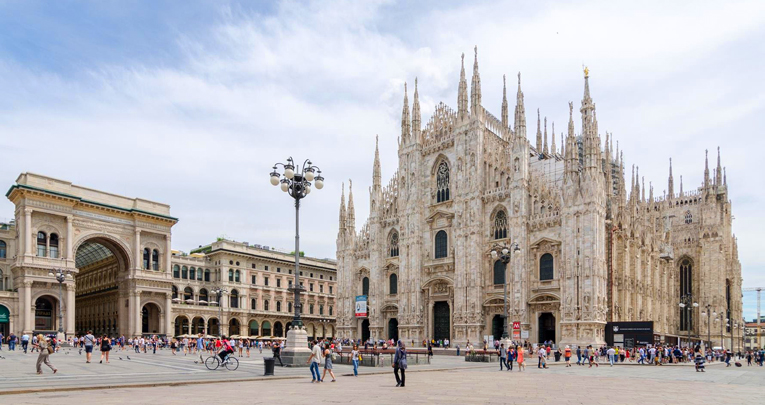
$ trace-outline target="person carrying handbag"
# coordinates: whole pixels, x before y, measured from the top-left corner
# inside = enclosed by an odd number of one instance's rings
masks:
[[[52,369],[54,374],[58,371],[51,363],[49,359],[49,355],[53,353],[54,349],[47,341],[45,337],[41,334],[38,334],[37,338],[38,342],[35,346],[38,348],[39,352],[38,358],[36,364],[36,370],[38,375],[42,375],[42,365],[43,363]]]
[[[396,350],[392,366],[394,369],[394,373],[397,383],[396,387],[405,387],[405,371],[407,367],[407,355],[404,343],[399,340],[398,342],[398,346]],[[401,373],[401,377],[399,377],[399,370]]]

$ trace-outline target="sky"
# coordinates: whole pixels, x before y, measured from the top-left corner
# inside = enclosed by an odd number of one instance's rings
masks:
[[[294,208],[291,200],[268,182],[272,165],[291,156],[301,162],[308,158],[323,171],[326,187],[311,194],[301,206],[301,248],[308,256],[334,258],[341,185],[353,179],[358,230],[367,218],[375,140],[378,134],[384,183],[395,171],[404,83],[418,81],[424,123],[440,100],[455,109],[461,54],[466,53],[467,74],[471,75],[473,52],[477,45],[484,106],[495,116],[500,116],[503,74],[508,76],[510,103],[514,104],[516,74],[521,71],[530,134],[534,134],[535,109],[565,130],[569,101],[580,103],[583,87],[582,66],[589,66],[591,92],[598,109],[599,130],[612,132],[624,153],[627,168],[635,163],[660,196],[667,187],[668,161],[672,157],[676,188],[682,174],[685,191],[698,187],[702,181],[705,149],[709,149],[713,167],[718,145],[726,168],[745,287],[765,286],[765,260],[758,250],[765,225],[763,164],[755,154],[765,149],[762,131],[765,112],[765,1],[523,2],[481,1],[276,1],[77,1],[57,2],[0,0],[0,183],[10,187],[21,172],[33,172],[71,181],[78,185],[170,204],[172,215],[181,219],[173,229],[173,248],[187,251],[221,237],[290,249],[294,246]],[[746,318],[754,318],[756,295],[745,294]],[[0,220],[13,218],[13,204],[0,200]]]

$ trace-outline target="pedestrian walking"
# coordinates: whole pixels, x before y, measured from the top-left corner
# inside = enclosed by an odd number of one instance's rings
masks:
[[[615,358],[615,349],[612,347],[610,347],[607,351],[608,358],[610,363],[610,367],[613,367]]]
[[[498,347],[497,352],[499,355],[500,371],[504,370],[503,369],[503,366],[507,366],[506,361],[507,354],[504,347],[504,344],[500,344],[499,349]]]
[[[407,367],[407,354],[404,343],[402,341],[398,341],[398,346],[395,353],[393,362],[392,366],[394,369],[394,375],[396,379],[397,383],[396,387],[405,387],[405,371]],[[399,378],[399,371],[402,374]]]
[[[570,346],[566,345],[565,349],[564,354],[566,365],[566,367],[571,367],[570,359],[571,357],[571,351]]]
[[[99,363],[103,363],[104,357],[106,358],[106,362],[108,365],[109,361],[109,353],[111,349],[111,340],[105,335],[103,335],[101,341],[100,352],[101,350],[101,357]]]
[[[513,363],[515,354],[515,350],[513,348],[512,344],[510,344],[507,351],[507,355],[506,364],[508,372],[513,370]]]
[[[351,354],[351,360],[352,360],[354,376],[358,377],[358,371],[359,361],[361,357],[357,345],[354,345]]]
[[[90,363],[92,355],[93,348],[96,341],[95,337],[92,335],[92,331],[88,330],[86,335],[85,335],[83,340],[85,348],[86,356],[86,363]],[[38,351],[39,349],[39,340],[42,335],[38,335]],[[39,351],[42,352],[42,350]]]
[[[332,378],[331,382],[336,382],[336,378],[333,372],[333,368],[332,357],[333,354],[330,347],[330,343],[326,343],[325,348],[323,353],[324,357],[324,371],[322,377],[322,381],[326,377],[326,373],[329,372]]]
[[[30,339],[28,334],[24,333],[21,338],[21,340],[22,348],[25,354],[27,354],[29,342]]]
[[[591,368],[593,364],[597,367],[599,367],[598,358],[599,357],[597,351],[593,349],[591,345],[588,346],[589,358],[589,368]]]
[[[524,352],[524,348],[520,346],[516,346],[516,360],[518,364],[518,366],[519,372],[524,371],[526,367],[525,363]]]
[[[705,367],[704,363],[705,363],[704,357],[701,351],[700,346],[697,346],[695,352],[695,366],[696,372],[705,372]]]
[[[312,376],[312,383],[317,382],[322,382],[322,380],[319,371],[319,364],[321,363],[322,351],[320,346],[317,340],[313,340],[313,346],[311,350],[311,354],[309,358],[307,363],[311,364],[310,365],[310,369]]]
[[[42,365],[43,363],[52,369],[54,374],[58,371],[51,363],[49,359],[49,355],[53,352],[53,347],[47,342],[45,337],[41,334],[37,334],[37,343],[35,346],[38,348],[39,352],[38,358],[36,364],[36,370],[38,375],[42,375]]]
[[[278,358],[279,360],[280,366],[284,366],[282,361],[280,353],[281,351],[281,347],[279,343],[275,343],[272,349],[273,354],[274,358]]]

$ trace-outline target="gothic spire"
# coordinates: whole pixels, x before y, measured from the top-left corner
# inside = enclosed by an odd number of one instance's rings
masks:
[[[420,105],[418,95],[418,82],[416,77],[415,79],[415,85],[413,105],[412,112],[412,128],[413,142],[416,143],[420,141],[421,125],[421,120]]]
[[[679,196],[682,197],[683,195],[683,177],[684,176],[680,175],[680,183]]]
[[[722,183],[722,170],[720,152],[720,148],[719,145],[717,149],[718,153],[717,159],[716,180],[715,180],[718,187],[723,184]]]
[[[704,188],[708,188],[710,179],[709,173],[708,160],[708,150],[705,150],[705,161],[704,180]]]
[[[550,151],[553,156],[556,154],[555,131],[554,126],[554,122],[552,122],[551,142],[551,151]]]
[[[541,154],[543,151],[541,124],[540,110],[539,109],[537,110],[538,114],[537,130],[536,137],[536,144],[535,146],[538,154]]]
[[[376,136],[376,141],[374,161],[373,170],[373,187],[375,191],[381,189],[381,169],[379,153],[379,138],[380,137]]]
[[[546,157],[549,154],[548,145],[547,123],[547,117],[545,117],[544,122],[544,141],[543,152]]]
[[[669,168],[668,189],[669,197],[670,199],[674,198],[674,184],[673,179],[672,164],[672,160],[670,157],[669,162]]]
[[[526,138],[526,129],[525,110],[523,93],[521,89],[521,74],[519,71],[518,76],[518,86],[516,104],[514,120],[514,131],[516,136],[525,140]]]
[[[501,109],[501,123],[504,128],[509,128],[508,113],[508,107],[506,87],[506,77],[507,76],[503,75],[503,99]]]
[[[404,86],[404,100],[402,113],[401,128],[401,138],[404,143],[409,143],[411,131],[410,133],[411,126],[410,113],[408,103],[408,96],[407,85],[405,81]]]
[[[347,227],[352,234],[355,234],[355,212],[353,200],[352,187],[352,182],[349,178],[349,193],[348,202],[347,223]]]
[[[471,90],[471,113],[475,116],[480,115],[481,101],[481,88],[480,77],[478,68],[477,53],[477,45],[475,48],[475,55],[473,71]]]
[[[458,117],[462,120],[466,119],[468,114],[467,108],[468,108],[467,104],[468,102],[466,77],[465,73],[464,62],[464,53],[462,53],[461,58],[462,58],[461,67],[460,78],[458,90]]]
[[[641,202],[645,202],[646,201],[645,196],[646,187],[645,186],[645,180],[644,176],[640,179],[642,180],[641,201]]]
[[[341,231],[345,229],[346,219],[346,208],[345,204],[344,185],[344,181],[342,184],[340,211],[339,214],[339,228]]]
[[[723,174],[724,172],[723,181],[723,185],[727,187],[727,168],[723,168]]]

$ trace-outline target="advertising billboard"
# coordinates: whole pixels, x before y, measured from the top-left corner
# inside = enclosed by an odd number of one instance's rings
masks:
[[[355,317],[368,317],[367,302],[367,295],[361,295],[356,297],[355,310]]]

